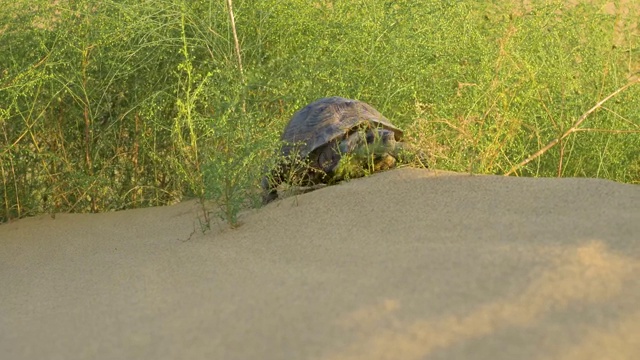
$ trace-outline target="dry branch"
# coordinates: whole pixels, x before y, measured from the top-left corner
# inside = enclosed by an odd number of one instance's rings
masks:
[[[602,105],[615,96],[628,88],[640,82],[640,78],[637,78],[618,89],[600,101],[594,106],[586,112],[566,131],[559,137],[553,140],[541,149],[523,161],[511,168],[504,176],[509,176],[533,160],[540,156],[574,132],[579,131],[578,127],[584,122],[587,117],[601,107]]]
[[[235,20],[232,4],[232,0],[227,0],[229,15],[232,28],[233,37],[234,37],[235,50],[239,68],[240,73],[242,77],[244,77],[243,72],[242,62],[240,48],[236,29]]]

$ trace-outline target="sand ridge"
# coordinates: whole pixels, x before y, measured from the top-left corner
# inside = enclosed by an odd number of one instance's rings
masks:
[[[20,220],[0,227],[0,358],[7,359],[410,359],[600,359],[604,358],[631,359],[640,352],[640,282],[636,275],[640,266],[640,187],[594,179],[540,179],[470,175],[412,169],[398,169],[278,201],[242,215],[243,226],[233,231],[220,224],[205,235],[199,231],[197,205],[190,201],[173,206],[100,214],[61,214]]]

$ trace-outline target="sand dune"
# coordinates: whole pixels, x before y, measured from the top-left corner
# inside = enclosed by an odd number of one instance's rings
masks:
[[[0,226],[0,359],[526,359],[637,359],[640,347],[640,187],[593,179],[540,179],[475,176],[411,169],[399,169],[278,201],[242,216],[243,226],[233,231],[219,226],[204,234],[200,233],[195,202],[186,202],[174,206],[100,214],[62,214],[25,219]]]

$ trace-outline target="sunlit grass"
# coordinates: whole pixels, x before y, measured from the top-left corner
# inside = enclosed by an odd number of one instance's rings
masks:
[[[0,16],[0,202],[0,221],[42,213],[104,211],[174,203],[186,197],[212,198],[225,219],[233,224],[239,210],[253,203],[262,176],[274,159],[278,137],[292,113],[312,101],[325,96],[340,96],[367,101],[404,130],[408,140],[425,154],[431,168],[502,175],[513,169],[518,176],[588,176],[640,184],[640,86],[631,86],[592,112],[568,136],[562,137],[582,115],[611,93],[637,78],[640,69],[639,10],[593,0],[572,6],[563,1],[530,2],[410,1],[355,0],[349,1],[233,1],[238,42],[234,40],[227,1],[100,1],[14,1]],[[563,138],[523,167],[516,166],[554,140]]]

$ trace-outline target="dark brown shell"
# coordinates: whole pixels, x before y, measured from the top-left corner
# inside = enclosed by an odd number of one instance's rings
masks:
[[[394,132],[396,141],[400,141],[403,135],[403,131],[396,127],[374,108],[365,102],[337,97],[319,99],[295,113],[287,125],[281,138],[285,143],[282,149],[282,154],[288,156],[293,148],[297,146],[300,157],[304,158],[316,149],[336,139],[344,136],[353,128],[368,122],[376,126],[380,126]]]

